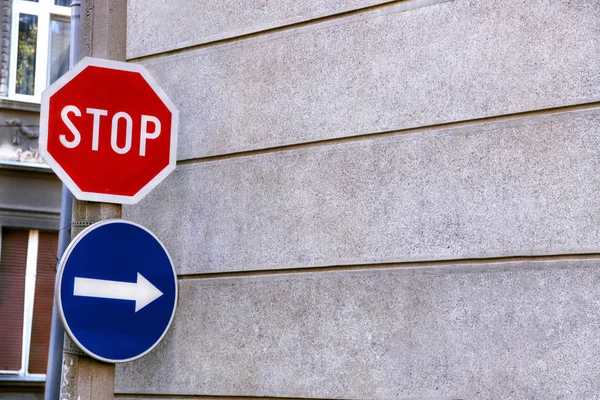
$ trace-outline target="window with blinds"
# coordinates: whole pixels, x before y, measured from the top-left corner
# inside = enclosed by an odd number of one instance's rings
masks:
[[[0,380],[2,375],[41,376],[46,373],[47,356],[48,350],[57,259],[56,254],[57,250],[58,234],[54,232],[39,232],[35,230],[22,230],[7,228],[1,229],[0,253],[0,339]]]
[[[31,341],[29,359],[29,372],[35,374],[46,374],[47,360],[49,343],[56,269],[57,262],[58,234],[41,232],[39,237],[36,278],[35,285],[35,292],[32,325]]]
[[[25,276],[29,231],[2,229],[0,253],[0,315],[2,315],[2,321],[0,328],[0,371],[20,371],[22,362],[22,351],[24,316]]]

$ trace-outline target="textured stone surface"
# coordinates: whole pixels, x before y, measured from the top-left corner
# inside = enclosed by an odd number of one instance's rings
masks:
[[[125,61],[126,57],[127,8],[127,2],[120,0],[87,0],[82,3],[80,33],[80,58],[88,56],[119,61]],[[167,24],[171,26],[174,24]]]
[[[455,0],[390,14],[373,12],[211,47],[150,59],[143,62],[181,111],[178,158],[184,159],[421,126],[596,101],[600,100],[600,41],[591,39],[600,37],[600,5],[596,0],[532,2],[528,0],[484,1]],[[168,20],[170,28],[176,29],[183,22]],[[190,12],[188,17],[196,23],[197,13]]]
[[[600,260],[584,260],[458,265],[417,268],[382,269],[180,281],[180,300],[174,324],[164,342],[142,359],[117,366],[116,392],[361,399],[592,399],[600,392],[600,341],[598,337],[600,326]]]
[[[136,206],[124,207],[124,217],[145,225],[164,241],[180,274],[426,260],[600,252],[600,157],[600,108],[386,137],[180,166],[171,176]]]
[[[211,0],[199,2],[191,2],[187,0],[172,0],[160,2],[153,0],[133,0],[128,2],[127,57],[132,58],[238,36],[261,31],[341,13],[348,11],[383,3],[390,0],[316,0],[294,1],[270,1],[266,0],[241,2],[236,0]],[[177,23],[165,23],[165,21],[174,21]]]

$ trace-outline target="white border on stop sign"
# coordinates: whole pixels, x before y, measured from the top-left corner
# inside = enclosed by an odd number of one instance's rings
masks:
[[[39,151],[41,156],[73,194],[79,200],[133,205],[137,203],[171,173],[176,168],[177,139],[179,116],[178,109],[146,69],[142,65],[117,61],[86,57],[56,81],[42,93],[42,97],[40,109],[40,122]],[[47,150],[48,134],[49,104],[50,98],[88,66],[94,66],[140,73],[171,113],[171,132],[169,164],[133,196],[126,196],[86,192],[82,191]]]

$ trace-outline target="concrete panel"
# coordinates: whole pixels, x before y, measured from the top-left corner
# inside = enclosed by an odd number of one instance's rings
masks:
[[[331,272],[180,281],[179,312],[165,341],[143,359],[117,366],[116,392],[290,397],[339,399],[592,399],[600,392],[600,341],[597,336],[600,325],[600,260],[552,261]]]
[[[13,393],[0,391],[0,399],[5,400],[44,400],[44,393],[27,393],[19,392]],[[21,390],[26,390],[25,388]],[[3,389],[6,390],[8,389]],[[38,389],[33,389],[36,390]]]
[[[15,210],[8,210],[2,209],[0,212],[0,226],[19,228],[45,230],[49,230],[56,231],[60,230],[60,216],[59,212],[51,213],[35,212]]]
[[[181,111],[178,158],[185,159],[386,131],[590,102],[600,101],[600,41],[591,39],[600,37],[600,4],[595,0],[535,2],[523,0],[479,1],[455,0],[402,12],[386,14],[378,11],[230,43],[143,61]]]
[[[153,0],[128,0],[127,58],[133,58],[239,36],[311,20],[388,2],[390,0],[316,0],[294,1],[255,1],[241,2],[234,0],[211,0],[199,2],[191,2],[187,0],[172,0],[161,2]]]
[[[180,166],[170,177],[136,206],[124,208],[124,216],[151,228],[166,244],[180,274],[410,261],[527,255],[600,252],[600,161],[597,150],[600,146],[600,108],[393,136]]]
[[[61,183],[57,176],[48,169],[22,167],[13,165],[0,165],[0,211],[12,210],[26,212],[60,213],[61,193]]]

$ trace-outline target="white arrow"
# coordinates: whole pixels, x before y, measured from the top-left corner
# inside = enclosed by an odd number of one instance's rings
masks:
[[[137,274],[137,282],[135,283],[105,280],[75,277],[73,296],[80,296],[101,298],[125,300],[131,300],[136,301],[135,312],[140,310],[164,294],[138,272]]]

